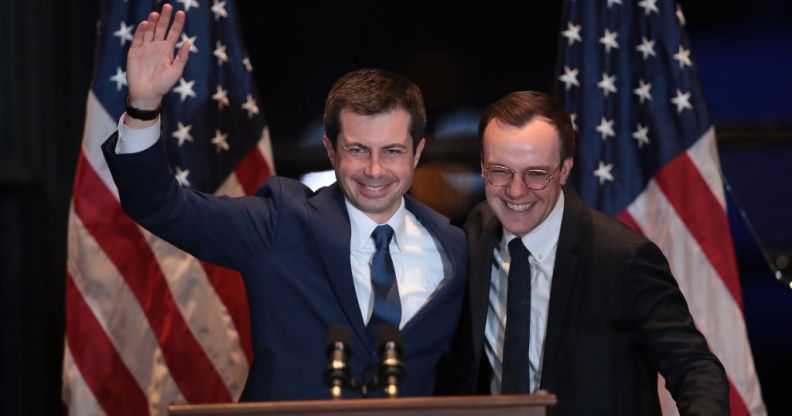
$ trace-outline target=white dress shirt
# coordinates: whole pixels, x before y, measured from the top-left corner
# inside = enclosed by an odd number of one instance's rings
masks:
[[[530,340],[528,355],[530,366],[530,389],[533,393],[540,385],[550,292],[564,205],[564,195],[561,193],[555,206],[546,219],[522,238],[522,242],[531,254],[529,260],[531,271],[531,295]],[[507,317],[507,299],[508,273],[511,259],[508,249],[508,242],[517,237],[504,229],[503,236],[498,246],[494,247],[494,260],[491,275],[491,281],[485,329],[485,350],[493,371],[493,378],[490,386],[492,394],[500,394],[501,388],[504,339]]]
[[[140,129],[130,128],[123,123],[124,115],[122,115],[118,124],[118,140],[115,149],[116,154],[128,154],[140,152],[147,149],[156,143],[160,134],[160,118],[158,117],[156,123],[148,127]]]
[[[400,207],[386,223],[393,228],[394,234],[390,244],[390,250],[396,276],[402,311],[400,329],[419,311],[446,278],[450,277],[451,270],[449,262],[432,235],[405,207],[404,199],[402,198]],[[350,262],[357,297],[364,322],[368,323],[373,311],[374,298],[372,293],[371,274],[371,261],[376,249],[371,234],[378,224],[346,200],[346,206],[349,214],[351,228],[350,251],[351,255]]]
[[[387,222],[395,232],[390,244],[391,255],[394,266],[402,310],[400,329],[414,316],[440,286],[452,273],[450,263],[434,237],[405,207],[403,197],[399,209]],[[350,248],[350,261],[356,294],[364,322],[368,323],[373,311],[373,303],[370,264],[376,248],[370,234],[378,224],[346,200],[346,205],[350,220],[351,229]],[[122,116],[118,124],[119,138],[115,150],[117,154],[135,153],[145,150],[156,143],[160,134],[160,119],[154,125],[141,129],[130,128],[124,124]]]

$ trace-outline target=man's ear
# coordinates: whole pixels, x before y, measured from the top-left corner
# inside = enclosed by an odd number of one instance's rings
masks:
[[[326,151],[331,164],[334,169],[336,168],[335,163],[335,150],[333,145],[329,138],[325,135],[324,134],[322,141]]]
[[[425,146],[425,139],[421,138],[417,145],[415,153],[413,170],[417,167],[423,150]]]
[[[559,177],[559,182],[561,185],[565,185],[570,173],[573,166],[573,158],[570,157],[564,160],[561,169]]]

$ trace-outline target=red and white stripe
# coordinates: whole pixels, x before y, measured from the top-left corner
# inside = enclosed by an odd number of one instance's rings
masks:
[[[711,128],[690,148],[663,167],[645,189],[619,218],[658,244],[669,260],[671,269],[688,303],[697,326],[708,340],[710,348],[723,364],[730,382],[731,415],[766,415],[745,326],[741,294],[735,256],[728,224],[725,199],[713,129]],[[678,414],[673,401],[665,388],[661,387],[663,414]]]
[[[115,131],[117,125],[91,91],[88,98],[85,132],[75,180],[69,223],[67,270],[67,325],[63,371],[63,399],[71,414],[152,415],[165,414],[170,403],[226,402],[238,400],[244,386],[252,354],[247,300],[241,278],[237,272],[201,262],[145,231],[124,214],[118,201],[118,194],[100,150],[100,144]],[[226,180],[217,193],[234,196],[252,193],[273,172],[269,136],[265,128],[259,144]]]

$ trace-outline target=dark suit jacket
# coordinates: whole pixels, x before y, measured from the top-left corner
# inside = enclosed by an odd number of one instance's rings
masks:
[[[557,415],[651,415],[660,413],[657,389],[657,372],[662,374],[682,414],[701,414],[724,415],[729,412],[728,385],[722,365],[710,352],[703,336],[695,327],[687,305],[661,251],[652,243],[612,218],[588,207],[571,190],[564,190],[565,204],[552,281],[544,355],[541,387],[558,395]],[[457,379],[456,393],[468,394],[487,393],[491,371],[483,347],[485,340],[484,332],[494,248],[501,238],[503,228],[485,201],[471,213],[465,228],[468,236],[470,277],[462,319],[455,343],[455,357],[459,373],[450,372],[451,381],[440,379],[444,393]]]
[[[115,151],[116,135],[103,144],[103,151],[118,189],[122,206],[128,215],[151,232],[201,259],[241,271],[250,304],[254,357],[242,400],[322,399],[331,397],[323,381],[323,370],[326,365],[326,331],[333,323],[352,327],[354,335],[350,364],[353,377],[368,383],[376,369],[375,347],[368,337],[356,296],[350,264],[350,224],[342,193],[336,185],[313,192],[295,180],[273,177],[253,196],[238,198],[217,197],[179,187],[170,170],[162,141],[139,154],[116,155]],[[437,362],[447,350],[460,314],[466,274],[465,238],[461,229],[451,226],[447,219],[405,195],[406,207],[433,234],[452,266],[451,274],[402,330],[406,375],[399,392],[405,396],[433,394]]]

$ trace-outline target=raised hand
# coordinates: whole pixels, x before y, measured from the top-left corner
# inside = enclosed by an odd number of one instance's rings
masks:
[[[145,110],[152,110],[158,108],[164,95],[170,91],[182,75],[186,63],[189,57],[190,41],[185,41],[174,57],[175,46],[184,26],[185,16],[184,11],[178,11],[168,31],[168,27],[173,7],[165,3],[161,13],[154,12],[150,13],[147,20],[140,23],[137,28],[127,58],[127,77],[129,93],[129,102],[133,107]]]

